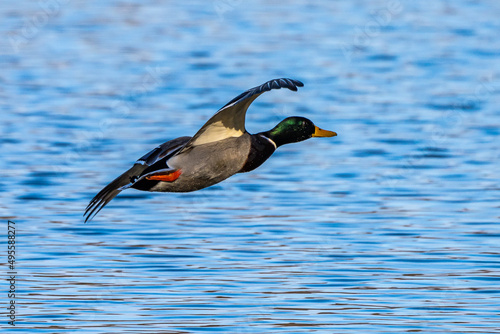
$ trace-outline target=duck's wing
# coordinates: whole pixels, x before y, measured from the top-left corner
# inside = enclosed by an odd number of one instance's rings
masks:
[[[122,174],[105,187],[91,200],[86,209],[84,214],[86,222],[90,220],[107,204],[117,195],[123,190],[129,188],[136,182],[146,169],[158,161],[169,158],[178,152],[192,137],[180,137],[164,143],[160,145],[137,160],[135,164],[128,170]]]
[[[182,151],[186,150],[192,146],[200,145],[225,139],[231,137],[238,137],[246,132],[245,125],[245,116],[248,108],[255,99],[263,93],[274,89],[287,88],[293,91],[297,91],[298,87],[302,87],[303,83],[297,80],[285,78],[271,80],[259,86],[250,89],[239,95],[230,101],[208,120],[185,147]]]
[[[192,138],[188,136],[184,136],[166,142],[160,145],[137,160],[136,164],[137,163],[145,166],[144,170],[148,167],[165,158],[170,157],[176,153]]]

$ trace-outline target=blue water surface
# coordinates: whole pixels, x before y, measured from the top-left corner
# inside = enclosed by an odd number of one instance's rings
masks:
[[[7,220],[16,222],[16,327],[11,327],[6,315],[0,321],[2,328],[25,333],[488,333],[500,332],[500,174],[500,2],[491,0],[423,1],[384,0],[300,1],[252,1],[230,0],[198,1],[47,1],[4,2],[0,7],[0,169],[0,217],[3,222],[2,259],[6,259]],[[251,133],[268,130],[285,117],[299,114],[340,135],[334,138],[318,138],[280,148],[270,160],[254,172],[238,175],[206,190],[182,194],[148,193],[130,189],[117,196],[91,223],[83,224],[83,208],[98,191],[154,146],[178,136],[193,135],[217,109],[245,90],[276,77],[290,77],[305,82],[298,92],[283,90],[265,93],[249,108],[246,126]],[[8,306],[8,283],[2,279],[2,309]],[[2,274],[9,269],[3,261]]]

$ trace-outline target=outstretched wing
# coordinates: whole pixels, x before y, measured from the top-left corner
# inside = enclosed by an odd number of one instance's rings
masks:
[[[255,99],[263,93],[274,89],[287,88],[293,91],[297,91],[298,87],[303,87],[303,83],[296,80],[285,78],[271,80],[259,86],[250,89],[239,95],[233,99],[224,106],[204,124],[202,128],[197,132],[183,150],[189,147],[209,143],[231,137],[238,137],[245,133],[245,116],[248,108]]]
[[[86,209],[84,214],[86,222],[90,220],[107,204],[123,190],[128,188],[138,181],[139,178],[145,170],[158,161],[169,158],[179,151],[191,138],[186,136],[174,139],[163,144],[157,147],[142,157],[128,170],[122,174],[105,187],[91,200]]]

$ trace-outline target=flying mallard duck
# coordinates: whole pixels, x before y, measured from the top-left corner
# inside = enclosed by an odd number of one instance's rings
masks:
[[[251,135],[245,130],[245,115],[250,104],[263,93],[274,89],[287,88],[296,92],[298,87],[302,87],[304,83],[291,79],[283,78],[272,80],[248,90],[234,98],[209,119],[193,137],[186,136],[171,140],[157,147],[142,157],[129,169],[101,190],[89,203],[84,214],[86,222],[94,216],[121,191],[128,188],[156,192],[189,192],[205,188],[220,182],[237,173],[248,172],[257,168],[272,155],[279,146],[290,143],[299,142],[314,137],[328,137],[337,136],[335,132],[320,129],[308,119],[301,117],[287,117],[271,130]]]

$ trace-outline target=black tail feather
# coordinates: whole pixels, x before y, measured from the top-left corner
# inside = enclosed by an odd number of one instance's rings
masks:
[[[92,199],[86,208],[84,213],[85,219],[85,223],[91,220],[98,214],[101,209],[105,206],[115,197],[121,192],[121,188],[127,185],[132,183],[142,172],[147,166],[136,164],[134,166],[124,173],[118,177],[105,187]]]

